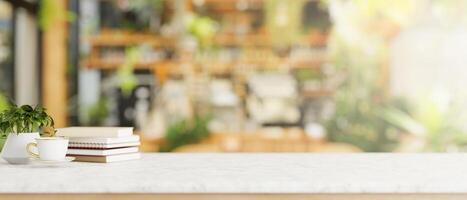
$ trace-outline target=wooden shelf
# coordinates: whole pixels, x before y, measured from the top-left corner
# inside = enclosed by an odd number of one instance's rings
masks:
[[[247,46],[247,48],[253,48],[230,60],[225,60],[208,57],[201,59],[193,58],[189,56],[184,59],[184,57],[178,58],[149,61],[142,61],[135,64],[134,69],[139,70],[143,69],[153,71],[159,80],[166,80],[169,76],[177,77],[182,74],[179,66],[183,63],[189,63],[198,70],[201,69],[213,76],[231,76],[242,70],[275,70],[281,68],[286,68],[290,70],[306,69],[321,70],[323,65],[327,61],[324,57],[317,55],[310,57],[297,58],[281,57],[274,51],[268,35],[262,32],[252,34],[239,35],[231,34],[217,34],[214,39],[214,44],[226,47],[229,46]],[[162,37],[154,34],[140,33],[135,33],[127,31],[109,30],[103,30],[99,35],[88,38],[92,48],[90,57],[82,62],[88,68],[102,70],[117,70],[125,63],[124,56],[114,56],[108,57],[102,56],[101,51],[106,47],[126,47],[145,44],[150,45],[154,48],[163,47],[172,48],[175,53],[178,49],[176,45],[176,40],[172,38]],[[309,97],[323,97],[332,96],[334,92],[326,91],[305,91],[302,96]],[[255,56],[250,52],[262,54],[262,56]],[[304,45],[316,45],[312,41]],[[303,37],[305,42],[307,37]]]
[[[193,63],[191,64],[199,65],[212,66],[217,66],[222,72],[225,69],[234,70],[235,66],[242,65],[250,65],[256,69],[261,69],[265,70],[270,69],[277,69],[277,67],[271,67],[270,64],[273,63],[283,63],[288,61],[285,59],[280,59],[276,60],[239,60],[228,62],[217,61],[211,60],[203,60],[202,63]],[[123,65],[124,61],[119,59],[115,60],[105,59],[88,59],[84,61],[84,65],[88,68],[109,70],[113,69],[117,69]],[[322,60],[312,60],[308,61],[304,61],[294,62],[289,63],[292,69],[311,69],[320,70],[322,65],[326,61]],[[163,65],[169,65],[171,66],[180,64],[178,61],[170,60],[159,60],[161,61],[144,62],[140,62],[135,64],[135,69],[151,69],[158,66]]]
[[[262,34],[248,34],[244,35],[226,34],[219,34],[215,36],[213,40],[215,45],[226,46],[236,46],[240,45],[259,46],[270,46],[271,43],[269,39],[266,35]]]
[[[226,33],[222,33],[216,35],[213,40],[213,45],[224,46],[247,46],[251,47],[252,46],[268,48],[273,48],[274,46],[272,40],[268,34],[264,33],[257,33],[241,35]],[[326,41],[325,37],[320,38],[314,37],[313,39],[309,39],[307,35],[298,43],[301,44],[317,47],[321,47],[319,48],[325,47]]]
[[[175,43],[175,38],[165,37],[156,34],[146,33],[135,33],[127,31],[111,30],[104,30],[98,35],[89,37],[87,39],[91,44],[92,47],[105,47],[120,46],[145,45],[158,46],[162,47],[166,46],[169,47],[173,47]]]
[[[94,60],[90,59],[84,61],[86,67],[94,69],[110,70],[114,70],[120,68],[124,63],[123,61],[115,60],[117,61],[112,61]],[[173,61],[167,60],[161,60],[163,61],[144,62],[136,63],[134,66],[135,69],[153,69],[158,66],[165,65],[173,65],[177,64]]]
[[[208,10],[211,12],[223,14],[228,13],[234,13],[244,11],[263,11],[262,7],[264,0],[245,0],[241,3],[245,3],[246,6],[247,4],[246,10],[240,10],[238,7],[239,0],[204,0],[203,3],[203,8]]]
[[[176,44],[176,38],[170,37],[166,37],[154,34],[146,33],[134,33],[126,31],[112,30],[104,30],[98,35],[86,38],[91,44],[91,46],[96,48],[103,47],[115,47],[122,46],[143,45],[148,45],[156,47],[170,47],[174,48]],[[273,44],[269,35],[265,33],[253,33],[241,35],[226,33],[220,33],[215,36],[213,40],[213,45],[224,46],[254,46],[259,47],[272,48]],[[311,40],[306,37],[299,43],[302,44],[319,47],[323,47],[323,43],[325,43],[325,38]]]

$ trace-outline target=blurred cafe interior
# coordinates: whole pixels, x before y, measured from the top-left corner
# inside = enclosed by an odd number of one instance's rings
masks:
[[[141,150],[147,152],[461,152],[467,150],[467,2],[462,0],[295,0],[291,1],[281,0],[0,0],[0,111],[13,104],[43,105],[54,118],[57,127],[74,126],[130,126],[142,139]]]

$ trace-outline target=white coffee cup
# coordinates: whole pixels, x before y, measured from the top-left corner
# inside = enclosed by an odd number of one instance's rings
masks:
[[[31,157],[46,161],[60,161],[65,160],[66,155],[68,147],[68,142],[70,141],[66,138],[58,137],[40,137],[42,138],[37,138],[35,143],[29,143],[26,148],[27,151]],[[33,147],[37,148],[38,155],[32,151]]]

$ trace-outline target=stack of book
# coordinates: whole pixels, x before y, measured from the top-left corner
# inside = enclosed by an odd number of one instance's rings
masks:
[[[69,137],[69,145],[67,155],[75,157],[75,161],[92,162],[101,162],[105,163],[112,162],[139,159],[140,155],[139,151],[140,139],[138,135],[133,135],[133,128],[129,127],[70,127],[58,129],[56,136]]]

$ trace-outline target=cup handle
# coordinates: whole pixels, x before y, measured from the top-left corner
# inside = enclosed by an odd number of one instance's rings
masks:
[[[27,143],[26,149],[29,155],[34,158],[39,158],[39,155],[31,151],[31,148],[34,147],[37,149],[37,143],[29,143],[28,145]]]

